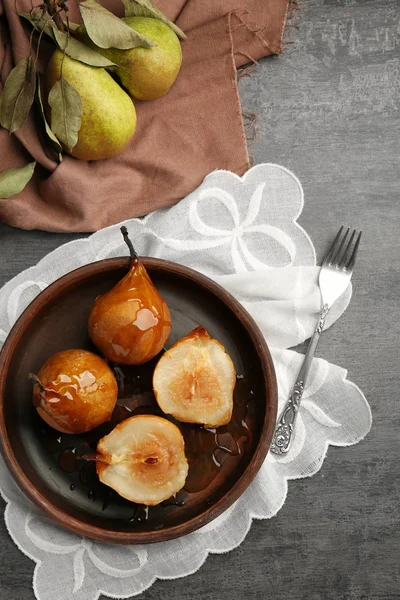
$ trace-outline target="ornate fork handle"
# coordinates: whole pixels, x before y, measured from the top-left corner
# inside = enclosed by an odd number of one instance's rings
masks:
[[[316,328],[310,342],[301,368],[288,400],[281,414],[275,430],[270,449],[273,453],[281,455],[287,453],[289,449],[296,419],[308,375],[318,342],[324,327],[326,318],[330,308],[328,304],[324,304],[321,310]]]

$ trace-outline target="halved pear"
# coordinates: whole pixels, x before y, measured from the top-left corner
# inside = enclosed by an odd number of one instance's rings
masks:
[[[228,424],[231,419],[233,407],[233,393],[236,381],[236,373],[232,360],[221,343],[215,339],[211,338],[208,332],[202,327],[198,327],[171,347],[161,358],[157,364],[153,376],[153,388],[157,402],[164,413],[173,415],[177,420],[185,422],[203,424],[209,427],[217,427]]]
[[[188,472],[188,465],[184,450],[184,439],[179,429],[174,424],[163,418],[151,415],[139,415],[128,418],[115,427],[112,432],[101,439],[97,444],[96,468],[100,481],[113,489],[121,496],[133,502],[154,506],[169,498],[183,488]]]

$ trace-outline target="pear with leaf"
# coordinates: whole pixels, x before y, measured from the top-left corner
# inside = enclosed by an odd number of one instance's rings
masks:
[[[105,69],[86,65],[63,54],[60,50],[56,50],[50,60],[46,76],[46,91],[48,95],[47,116],[54,132],[67,152],[78,159],[92,161],[111,157],[120,153],[133,136],[136,126],[136,111],[131,99]],[[81,114],[80,122],[76,117]]]
[[[182,53],[181,46],[178,36],[169,25],[159,19],[137,16],[133,16],[122,19],[127,25],[156,44],[150,48],[138,47],[125,50],[113,48],[106,49],[96,48],[97,51],[117,65],[116,75],[123,86],[133,98],[144,100],[154,100],[166,94],[177,78],[182,62]],[[84,26],[78,30],[78,35],[88,43],[87,36]]]
[[[29,37],[30,49],[28,55],[17,63],[6,78],[0,98],[0,125],[13,134],[24,126],[34,105],[38,115],[43,144],[50,156],[61,163],[63,150],[79,159],[95,160],[116,156],[129,142],[136,128],[136,111],[131,99],[116,81],[116,77],[133,97],[144,99],[153,99],[165,94],[176,79],[182,60],[179,38],[186,39],[185,34],[148,0],[122,0],[125,10],[125,19],[120,19],[95,0],[82,0],[77,5],[84,25],[69,22],[69,0],[44,0],[39,4],[31,3],[30,13],[18,13],[24,23],[32,27]],[[0,173],[0,199],[6,199],[21,192],[32,177],[36,162],[32,161],[26,166],[11,168]],[[51,58],[44,78],[35,71],[43,35],[47,36],[57,48]],[[33,44],[35,32],[38,36],[37,43]],[[42,87],[47,93],[42,96]]]

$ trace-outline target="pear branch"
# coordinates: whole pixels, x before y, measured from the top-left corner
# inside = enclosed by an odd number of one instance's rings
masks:
[[[51,0],[46,2],[47,12],[52,16],[55,23],[59,30],[64,31],[66,28],[62,19],[60,15],[60,10],[64,10],[65,12],[66,6],[64,2],[60,4],[55,0]]]
[[[49,16],[49,17],[46,21],[41,31],[40,32],[37,44],[36,58],[35,61],[35,69],[37,64],[37,63],[39,56],[39,54],[40,46],[43,34],[45,30],[45,28],[50,21],[54,21],[54,16]],[[35,29],[31,30],[34,31],[34,30]]]

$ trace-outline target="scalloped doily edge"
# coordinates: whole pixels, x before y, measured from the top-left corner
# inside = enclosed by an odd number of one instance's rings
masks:
[[[349,447],[355,445],[364,439],[368,434],[372,425],[372,412],[369,404],[364,394],[357,384],[347,379],[348,371],[344,369],[342,380],[344,384],[352,386],[359,394],[363,400],[368,412],[369,420],[369,426],[367,430],[354,441],[347,443],[340,443],[327,439],[324,444],[323,452],[319,460],[316,464],[316,468],[311,472],[297,476],[283,476],[285,491],[281,501],[274,512],[267,516],[259,515],[248,511],[248,522],[245,529],[238,542],[231,547],[222,550],[212,549],[206,549],[204,557],[196,567],[186,573],[179,575],[174,575],[169,577],[154,575],[149,583],[136,592],[131,592],[126,595],[114,595],[100,589],[93,600],[99,600],[101,595],[118,600],[124,600],[131,597],[136,597],[151,587],[156,580],[173,580],[185,577],[193,574],[201,568],[210,554],[227,554],[239,547],[247,536],[252,526],[254,520],[265,520],[273,518],[277,515],[285,503],[289,490],[289,481],[308,478],[312,477],[321,469],[330,446],[335,447]],[[36,598],[39,598],[36,582],[38,568],[42,565],[42,560],[33,556],[25,549],[21,545],[12,533],[8,523],[8,513],[13,501],[9,500],[0,483],[0,494],[6,503],[6,507],[4,513],[4,520],[8,534],[19,550],[26,556],[35,563],[32,581],[32,585]]]
[[[316,262],[316,255],[314,246],[309,235],[301,225],[297,221],[304,208],[304,192],[300,180],[292,171],[281,165],[274,163],[262,163],[251,167],[242,177],[236,174],[226,170],[220,169],[214,170],[205,177],[199,187],[212,175],[219,173],[224,173],[243,182],[253,172],[266,166],[277,167],[292,177],[299,189],[301,198],[300,208],[298,212],[290,222],[304,235],[310,245],[313,256],[314,266]],[[79,241],[86,241],[90,244],[90,239],[99,232],[94,232],[86,236],[83,232],[81,237],[65,243],[51,251],[34,265],[23,270],[0,288],[0,291],[4,290],[11,285],[15,278],[35,271],[41,265],[42,261],[46,260],[61,249],[68,247]],[[134,218],[126,219],[120,222],[103,228],[99,231],[103,232],[126,223],[133,220],[138,220],[145,224],[149,216],[154,213],[151,213],[142,219]]]
[[[136,592],[131,592],[126,595],[116,595],[100,590],[96,593],[95,600],[99,599],[102,594],[107,597],[121,600],[139,595],[151,587],[156,580],[173,580],[193,574],[201,568],[210,554],[227,554],[242,544],[251,528],[253,520],[264,520],[275,517],[285,503],[289,489],[289,481],[311,477],[321,469],[329,448],[329,446],[344,447],[352,446],[363,440],[370,430],[372,423],[372,416],[370,407],[361,389],[354,382],[347,380],[347,370],[345,370],[343,378],[344,382],[354,387],[363,398],[369,414],[369,425],[368,430],[355,440],[348,443],[338,443],[327,439],[324,444],[324,449],[320,459],[316,464],[316,468],[312,472],[295,476],[283,476],[285,491],[281,501],[273,514],[266,516],[255,514],[250,511],[248,513],[248,523],[239,541],[232,546],[223,550],[211,549],[206,549],[204,557],[196,567],[181,575],[174,575],[170,577],[165,577],[154,575],[149,582]],[[225,173],[243,183],[251,173],[264,167],[277,167],[292,177],[298,187],[300,194],[300,206],[298,211],[291,221],[307,240],[312,252],[314,266],[316,262],[316,255],[314,246],[309,235],[297,221],[304,207],[304,192],[300,181],[294,173],[285,167],[274,163],[262,163],[252,167],[243,176],[239,176],[229,171],[221,170],[214,170],[204,178],[203,182],[213,175],[220,173]],[[8,520],[8,515],[12,502],[0,485],[0,493],[6,504],[4,512],[4,520],[9,535],[19,550],[26,556],[35,563],[32,584],[35,595],[38,599],[36,580],[38,569],[42,565],[42,560],[33,556],[25,549],[21,545],[11,532]],[[86,241],[90,246],[90,240],[97,232],[77,239],[66,243],[49,253],[36,264],[22,271],[19,276],[33,272],[40,267],[42,261],[46,260],[62,248],[72,245],[79,241]],[[101,229],[104,231],[136,219],[131,218]],[[14,278],[3,286],[3,290],[13,283]],[[147,217],[141,223],[146,224]],[[346,310],[351,299],[344,309]]]

